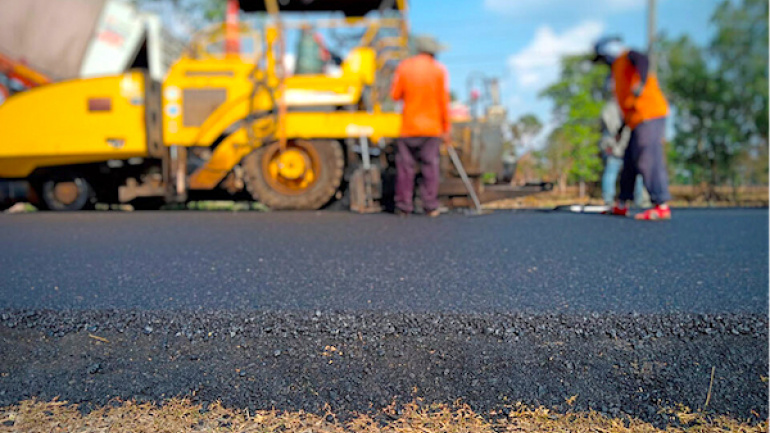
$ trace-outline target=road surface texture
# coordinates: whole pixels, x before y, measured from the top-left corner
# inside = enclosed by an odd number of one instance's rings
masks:
[[[666,411],[679,403],[702,409],[711,389],[707,410],[757,421],[768,417],[768,212],[764,210],[681,210],[671,222],[649,223],[592,215],[522,211],[475,217],[450,215],[435,219],[337,213],[215,213],[189,212],[0,215],[0,407],[31,397],[68,400],[88,406],[104,404],[113,398],[155,400],[184,395],[202,402],[220,400],[232,407],[320,410],[328,403],[336,412],[375,411],[395,401],[451,402],[460,398],[483,412],[519,402],[565,409],[594,409],[616,417],[626,414],[661,424],[674,421]]]
[[[7,215],[0,218],[0,268],[3,274],[0,291],[5,308],[238,309],[288,309],[492,312],[672,312],[768,312],[768,212],[763,210],[699,210],[676,212],[672,222],[645,224],[628,219],[566,213],[502,212],[481,217],[447,216],[435,220],[417,217],[402,219],[387,215],[357,215],[346,213],[234,213],[214,212],[102,213]]]

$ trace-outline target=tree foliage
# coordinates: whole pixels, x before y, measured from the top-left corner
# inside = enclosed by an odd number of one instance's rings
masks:
[[[514,146],[521,153],[526,152],[529,148],[533,139],[539,134],[543,126],[541,122],[536,115],[530,113],[520,116],[511,126],[511,132]]]
[[[711,21],[715,28],[713,39],[705,46],[700,46],[687,36],[672,39],[662,38],[658,73],[672,109],[674,137],[666,149],[674,183],[743,184],[767,184],[768,173],[768,2],[764,0],[724,0],[714,11]],[[601,170],[601,163],[595,147],[600,137],[599,120],[603,101],[610,97],[604,89],[605,78],[609,72],[606,67],[588,65],[585,57],[571,56],[562,59],[559,80],[540,94],[553,102],[556,127],[550,135],[545,148],[536,154],[544,171],[552,179],[571,182],[596,180]]]
[[[718,6],[712,18],[717,30],[711,42],[707,47],[698,46],[687,35],[674,40],[663,40],[662,47],[661,78],[674,109],[674,124],[675,134],[669,154],[671,163],[676,167],[679,180],[695,183],[706,182],[713,186],[726,184],[767,182],[767,154],[768,132],[768,3],[763,0],[744,0],[737,2],[726,0]]]
[[[226,7],[227,3],[226,0],[131,0],[132,3],[141,9],[157,7],[166,4],[170,4],[173,8],[174,13],[180,21],[187,23],[191,27],[189,31],[198,31],[213,23],[223,22],[225,18]]]
[[[526,141],[539,133],[542,128],[542,123],[535,115],[530,113],[521,116],[512,126],[512,132],[515,139]]]
[[[556,128],[548,135],[546,147],[534,153],[534,158],[538,161],[538,165],[545,179],[556,182],[559,190],[563,193],[566,187],[571,166],[573,162],[571,155],[572,144],[565,135],[562,128]]]
[[[591,65],[585,56],[569,56],[562,59],[560,77],[558,81],[541,92],[541,96],[553,101],[555,119],[560,126],[550,135],[544,154],[549,159],[557,157],[558,161],[551,161],[551,167],[563,167],[568,181],[596,181],[599,177],[603,166],[597,150],[597,144],[601,136],[599,121],[605,95],[605,84],[608,71],[606,67]]]

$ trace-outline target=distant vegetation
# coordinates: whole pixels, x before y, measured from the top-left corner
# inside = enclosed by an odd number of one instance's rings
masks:
[[[687,35],[674,40],[661,35],[658,47],[658,74],[672,110],[669,122],[673,128],[673,137],[667,147],[668,163],[672,184],[687,185],[702,185],[708,200],[721,198],[718,186],[767,185],[768,176],[768,2],[764,0],[726,1],[717,7],[710,19],[715,28],[712,40],[705,46],[699,46]],[[604,98],[609,97],[604,89],[604,80],[609,71],[603,66],[590,66],[586,56],[572,56],[563,58],[560,79],[543,91],[540,96],[553,101],[557,126],[550,134],[542,150],[527,153],[519,162],[519,175],[534,176],[554,181],[561,188],[579,183],[598,181],[602,168],[597,143],[600,136],[599,117]]]

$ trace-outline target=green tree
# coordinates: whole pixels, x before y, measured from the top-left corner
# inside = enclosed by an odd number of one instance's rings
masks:
[[[516,166],[514,179],[518,182],[523,183],[534,179],[538,177],[538,166],[537,161],[532,153],[532,143],[534,139],[540,132],[543,126],[539,119],[533,114],[529,113],[521,116],[514,122],[510,126],[510,138],[504,142],[503,159],[512,163],[515,161]]]
[[[163,4],[169,4],[173,6],[174,14],[178,15],[180,19],[192,27],[193,31],[198,31],[210,24],[224,21],[227,3],[226,0],[130,0],[133,4],[141,9],[149,8]]]
[[[558,190],[563,194],[566,188],[569,174],[569,168],[573,162],[572,154],[571,150],[572,144],[565,135],[563,128],[553,129],[547,138],[545,146],[540,150],[533,152],[533,156],[536,161],[536,164],[544,179],[555,182]]]
[[[511,125],[511,131],[514,145],[520,150],[527,150],[532,141],[542,129],[543,125],[536,115],[529,113],[521,116]]]
[[[580,182],[582,187],[585,181],[596,181],[601,176],[602,164],[597,149],[597,144],[601,136],[599,119],[606,94],[605,83],[609,71],[607,67],[591,65],[585,56],[570,56],[562,58],[560,80],[542,91],[540,95],[553,101],[555,118],[560,126],[551,135],[548,143],[558,143],[548,157],[558,157],[567,162],[565,175],[570,182]],[[561,152],[563,155],[555,155],[554,152]]]
[[[687,35],[675,40],[663,40],[661,79],[674,110],[675,137],[669,152],[670,162],[674,167],[675,179],[691,183],[706,182],[709,186],[709,198],[716,198],[715,186],[726,183],[734,184],[758,181],[757,171],[766,165],[768,138],[768,82],[767,78],[768,58],[768,5],[766,1],[744,0],[740,2],[725,1],[718,6],[711,20],[718,28],[711,43],[705,47],[698,46]]]
[[[768,2],[764,0],[743,0],[740,5],[733,1],[724,0],[717,8],[712,19],[718,30],[710,45],[710,50],[719,62],[719,73],[722,79],[732,82],[733,88],[729,102],[738,110],[746,133],[759,135],[767,143],[768,131]]]

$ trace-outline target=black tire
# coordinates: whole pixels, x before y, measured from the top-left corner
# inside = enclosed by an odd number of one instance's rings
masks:
[[[39,183],[38,194],[43,209],[58,211],[75,211],[93,208],[94,191],[92,187],[85,177],[77,174],[64,172],[62,173],[53,173]],[[72,199],[64,200],[57,196],[56,189],[58,184],[69,183],[75,187],[72,194]]]
[[[264,169],[265,158],[269,158],[277,149],[277,143],[261,147],[245,157],[242,164],[246,175],[246,186],[252,197],[274,210],[313,210],[320,209],[334,197],[342,182],[345,163],[343,149],[339,142],[334,140],[315,140],[311,141],[297,141],[290,145],[304,148],[314,153],[314,164],[318,173],[312,184],[302,191],[291,193],[277,189],[269,183]]]

